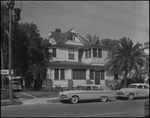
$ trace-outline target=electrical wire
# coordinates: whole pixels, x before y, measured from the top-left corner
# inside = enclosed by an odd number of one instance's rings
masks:
[[[144,11],[149,12],[149,10],[147,10],[134,6],[120,2],[121,1],[114,1],[120,4],[122,4],[128,6],[132,8],[138,9]]]
[[[134,25],[130,24],[115,20],[108,18],[98,15],[87,12],[86,12],[76,9],[62,5],[55,3],[50,2],[49,6],[50,5],[56,7],[57,7],[67,10],[74,12],[75,12],[86,15],[93,17],[102,19],[106,21],[114,22],[120,24],[126,25],[134,27]],[[48,3],[41,2],[47,5]],[[137,27],[140,28],[142,27]]]
[[[135,25],[129,24],[128,23],[124,23],[125,22],[117,21],[117,20],[113,20],[114,19],[106,18],[107,17],[99,16],[99,15],[96,15],[88,12],[85,12],[77,9],[74,9],[75,8],[67,7],[67,6],[64,6],[56,3],[54,4],[54,3],[50,2],[51,4],[48,4],[54,6],[54,7],[59,7],[59,8],[65,9],[70,11],[77,12],[81,14],[81,13],[85,15],[88,15],[88,16],[94,17],[94,18],[99,18],[106,21],[109,21],[114,23],[118,23],[118,24],[125,25],[125,26],[128,26],[131,27],[132,26],[132,27],[135,27]],[[136,26],[137,28],[144,29],[142,27],[138,27]],[[45,4],[47,5],[48,3],[44,3]],[[43,3],[43,2],[42,2]]]
[[[150,19],[148,17],[137,14],[136,14],[126,11],[119,9],[118,9],[108,6],[102,4],[89,1],[86,2],[90,3],[103,7],[107,8],[121,12],[122,12],[132,15],[142,18],[145,18],[143,19],[147,18],[148,21]]]
[[[147,30],[140,27],[135,27],[137,26],[132,27],[134,26],[130,24],[127,25],[127,23],[121,24],[120,22],[119,24],[120,20],[118,23],[115,21],[114,23],[112,19],[110,19],[109,20],[105,18],[104,20],[104,16],[102,19],[102,17],[100,18],[93,16],[93,13],[91,17],[91,15],[84,14],[78,11],[78,14],[77,11],[73,11],[73,9],[68,9],[70,10],[63,8],[59,8],[58,6],[54,6],[53,4],[54,8],[49,6],[46,6],[42,4],[38,4],[33,2],[30,2],[30,3],[40,6],[48,8],[57,10],[63,12],[72,14],[83,17],[94,20],[103,22],[111,24],[116,25],[123,27],[124,27],[137,30],[142,31],[148,33],[149,33]],[[46,5],[48,4],[46,3],[45,3]],[[109,21],[111,20],[111,22]]]

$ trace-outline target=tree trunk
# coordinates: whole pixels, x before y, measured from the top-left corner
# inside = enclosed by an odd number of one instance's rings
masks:
[[[126,71],[125,72],[124,84],[125,89],[127,86],[127,76],[128,72]]]

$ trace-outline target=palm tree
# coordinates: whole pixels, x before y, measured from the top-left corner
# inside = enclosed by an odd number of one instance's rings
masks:
[[[139,73],[139,69],[140,71],[141,67],[146,66],[148,65],[147,61],[146,61],[144,53],[143,55],[143,50],[146,48],[140,48],[140,46],[139,41],[137,44],[133,45],[133,43],[131,39],[124,37],[123,38],[119,40],[119,44],[114,47],[113,48],[109,53],[110,55],[105,59],[108,60],[105,66],[105,70],[106,70],[110,71],[113,67],[117,67],[118,68],[120,72],[124,73],[124,77],[125,81],[124,82],[124,86],[127,87],[127,79],[128,73],[132,70],[133,70],[137,73]]]

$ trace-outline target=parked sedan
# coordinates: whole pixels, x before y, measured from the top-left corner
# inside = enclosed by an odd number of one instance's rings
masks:
[[[135,96],[136,97],[149,97],[149,85],[142,83],[135,83],[131,84],[126,88],[121,89],[116,91],[116,95],[117,93],[116,98],[122,97],[126,98],[125,97],[129,99],[129,100],[133,100]]]
[[[98,99],[102,101],[103,102],[105,102],[109,99],[107,98],[114,97],[115,97],[115,95],[114,91],[110,90],[106,90],[102,89],[103,88],[98,85],[93,85],[89,84],[87,85],[83,85],[77,86],[77,88],[78,89],[74,90],[59,92],[60,100],[60,101],[64,101],[68,100],[72,101],[70,102],[74,104],[78,103],[78,101],[83,100],[97,100],[95,99],[99,100]]]

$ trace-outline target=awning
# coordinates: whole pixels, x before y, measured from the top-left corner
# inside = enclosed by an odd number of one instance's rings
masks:
[[[95,69],[104,69],[104,65],[94,65],[88,64],[81,62],[68,62],[64,61],[58,62],[60,61],[56,61],[54,62],[47,63],[43,66],[52,67],[56,67],[69,68],[82,68]]]

